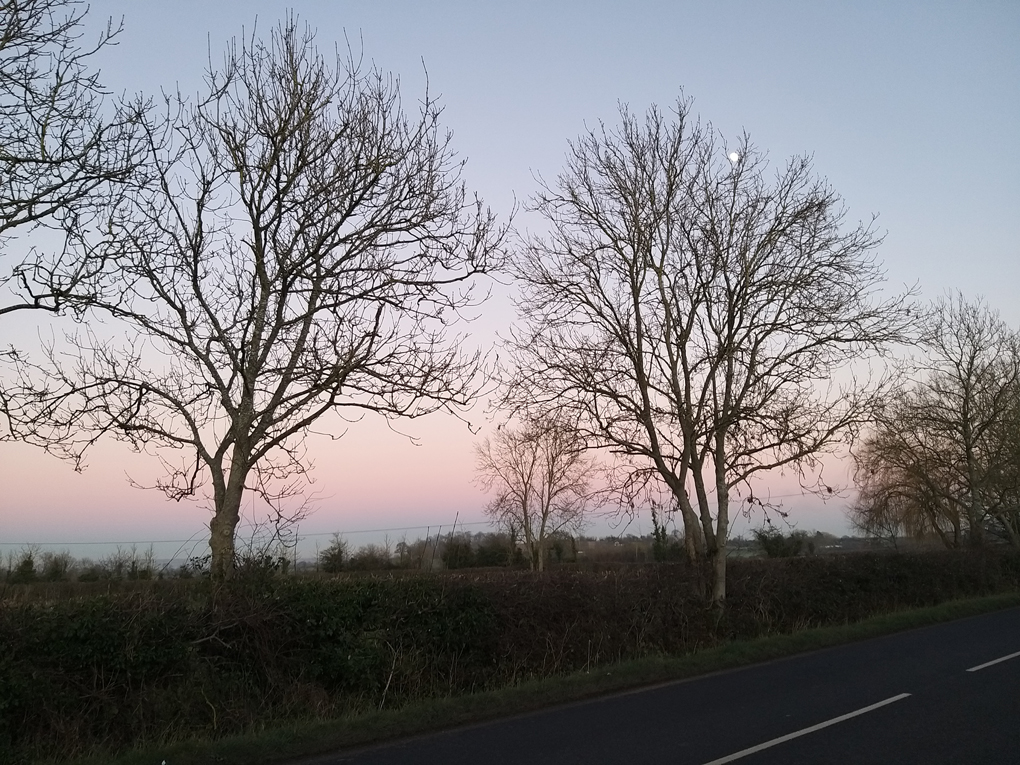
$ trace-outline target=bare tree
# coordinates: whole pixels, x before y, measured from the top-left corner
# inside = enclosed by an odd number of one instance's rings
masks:
[[[1020,440],[1020,334],[1009,327],[981,301],[969,302],[960,294],[936,301],[921,317],[920,354],[906,365],[908,383],[889,398],[857,459],[859,492],[856,514],[864,525],[891,509],[905,526],[912,526],[917,533],[935,532],[948,547],[961,546],[965,535],[969,546],[982,546],[987,526],[1020,547],[1020,472],[1017,445]],[[893,497],[898,498],[892,508],[886,506]]]
[[[671,117],[652,107],[642,121],[621,106],[619,127],[598,126],[570,144],[566,169],[534,199],[533,206],[546,220],[550,233],[525,240],[513,267],[521,282],[520,323],[507,344],[517,371],[505,403],[513,410],[558,410],[578,421],[590,444],[607,447],[657,474],[679,503],[690,554],[709,557],[714,565],[712,600],[720,608],[725,598],[725,561],[733,492],[756,475],[779,468],[807,468],[871,416],[877,385],[854,378],[851,365],[882,353],[886,343],[900,337],[907,320],[903,297],[882,300],[876,295],[885,278],[872,253],[880,241],[870,224],[846,227],[840,197],[813,175],[809,158],[793,158],[771,178],[766,160],[744,136],[735,148],[725,147],[710,128],[692,119],[690,101],[679,100]]]
[[[953,481],[941,464],[891,458],[893,454],[903,455],[897,452],[898,437],[888,438],[876,431],[866,435],[863,445],[854,453],[857,496],[848,513],[853,526],[868,536],[887,539],[896,547],[897,537],[905,535],[919,540],[935,535],[949,548],[959,548],[963,543],[964,524],[961,519],[961,508],[952,496],[942,488]]]
[[[576,430],[561,420],[550,419],[543,421],[531,420],[519,428],[501,427],[491,439],[487,438],[476,447],[478,483],[488,492],[495,492],[495,497],[487,504],[486,513],[501,526],[522,539],[527,550],[531,571],[544,570],[546,544],[551,536],[560,532],[572,533],[581,529],[591,508],[590,478],[594,467]]]
[[[103,211],[143,158],[139,122],[146,105],[140,102],[108,105],[97,71],[90,66],[96,53],[114,44],[121,28],[109,24],[93,43],[82,43],[87,6],[75,0],[6,0],[0,10],[0,242],[41,226],[60,233],[65,242],[52,253],[29,247],[16,264],[0,272],[0,286],[9,287],[0,315],[30,308],[58,312],[81,291],[89,292],[92,277],[104,267],[102,261],[85,255],[78,243],[93,228],[101,225]]]
[[[243,493],[253,490],[280,513],[293,512],[284,501],[302,490],[308,467],[303,441],[316,420],[331,411],[374,411],[389,417],[412,417],[468,404],[475,392],[480,358],[463,350],[462,336],[450,333],[463,308],[477,304],[472,278],[492,266],[501,235],[491,215],[466,195],[436,101],[426,94],[414,116],[403,111],[396,80],[349,57],[328,60],[317,51],[311,34],[290,17],[264,41],[254,37],[228,49],[222,67],[207,74],[208,94],[196,103],[177,98],[166,125],[147,121],[148,157],[156,178],[119,208],[99,249],[108,264],[88,309],[89,324],[62,343],[50,345],[45,363],[19,365],[25,394],[10,399],[20,436],[76,461],[103,432],[160,455],[167,473],[156,486],[173,499],[191,496],[211,482],[210,544],[214,577],[231,577],[235,534]]]

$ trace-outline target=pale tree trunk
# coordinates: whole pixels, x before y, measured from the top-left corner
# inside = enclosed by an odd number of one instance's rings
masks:
[[[934,531],[947,549],[956,549],[959,545],[959,523],[956,519],[952,521],[953,529],[953,536],[951,541],[946,533],[941,527],[939,520],[936,514],[931,521],[931,525]]]
[[[975,487],[976,477],[976,472],[973,467],[972,459],[968,454],[968,468],[969,480],[971,484],[966,509],[968,518],[969,532],[968,542],[970,547],[978,548],[982,547],[984,542],[984,531],[983,524],[985,515],[980,495],[980,490]]]
[[[1015,525],[1016,521],[1010,517],[1010,512],[1007,510],[999,513],[999,519],[1006,533],[1009,543],[1015,548],[1020,549],[1020,535]]]
[[[550,512],[549,502],[543,500],[541,511],[542,514],[540,522],[536,548],[537,548],[537,566],[535,570],[539,572],[544,571],[545,555],[545,547],[547,527]]]
[[[682,489],[678,497],[678,501],[684,526],[684,539],[685,551],[690,561],[699,561],[705,559],[706,551],[704,538],[697,515],[692,506],[686,489]]]
[[[969,396],[966,396],[961,409],[961,414],[968,486],[966,511],[968,520],[969,532],[968,543],[970,547],[983,547],[983,525],[984,515],[981,501],[974,450],[975,441],[971,424],[970,414],[974,407]]]
[[[218,504],[210,523],[211,577],[217,581],[224,581],[232,578],[234,570],[235,544],[234,536],[240,513],[241,490],[228,490],[222,504]]]
[[[713,456],[717,511],[714,539],[711,552],[712,572],[712,608],[720,617],[725,606],[726,590],[726,561],[729,520],[728,514],[729,506],[729,487],[726,477],[725,457],[726,453],[726,434],[722,431],[716,435],[715,452]]]
[[[235,565],[235,533],[239,520],[246,473],[243,467],[242,460],[235,445],[234,456],[231,461],[231,468],[226,480],[217,482],[219,490],[214,490],[214,514],[210,524],[211,575],[214,581],[227,581],[233,577]]]
[[[724,480],[720,479],[717,483],[717,507],[718,513],[717,522],[716,541],[712,554],[712,608],[720,613],[725,605],[726,591],[726,565],[728,528],[729,524],[728,513],[728,488]]]
[[[531,518],[525,503],[522,515],[522,530],[524,534],[525,545],[527,549],[529,558],[529,566],[531,571],[537,571],[539,560],[538,556],[539,542],[535,537],[533,529],[531,525]]]
[[[684,543],[685,551],[691,561],[702,561],[706,556],[705,536],[702,530],[698,515],[691,503],[686,484],[688,470],[685,466],[677,476],[666,465],[660,456],[655,459],[655,463],[660,475],[664,477],[680,510],[684,528]],[[653,427],[646,426],[653,443],[657,438]],[[685,451],[684,457],[685,461],[689,459],[689,451]]]
[[[531,540],[526,542],[528,554],[529,569],[534,572],[542,571],[541,543],[532,536]]]
[[[704,557],[711,561],[715,560],[715,552],[717,544],[717,539],[709,501],[703,474],[703,462],[692,465],[692,472],[698,504],[701,537],[704,545]]]
[[[724,605],[725,597],[726,536],[728,532],[728,495],[723,481],[717,471],[716,482],[718,488],[720,484],[725,488],[719,495],[717,506],[718,519],[713,521],[710,503],[703,473],[704,463],[697,463],[692,466],[691,474],[694,481],[704,545],[704,557],[710,565],[711,576],[709,589],[705,594],[709,597],[713,610],[720,616]]]

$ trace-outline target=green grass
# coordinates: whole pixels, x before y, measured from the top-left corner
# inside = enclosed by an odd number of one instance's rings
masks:
[[[279,763],[351,747],[524,713],[542,708],[671,681],[675,681],[901,631],[1020,605],[1020,592],[974,599],[952,601],[933,607],[886,614],[850,624],[809,629],[747,641],[736,641],[683,656],[656,656],[601,667],[596,670],[535,680],[495,691],[418,702],[397,709],[373,711],[339,719],[307,722],[209,741],[195,740],[139,749],[111,760],[110,756],[75,761],[79,765],[155,765],[165,760],[168,765],[196,765],[203,762],[225,765],[251,765]]]

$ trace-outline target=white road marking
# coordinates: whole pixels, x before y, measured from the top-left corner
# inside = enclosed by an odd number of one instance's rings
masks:
[[[1020,651],[1010,654],[974,667],[967,669],[966,672],[973,672],[978,671],[990,666],[1015,658],[1020,657]]]
[[[826,721],[774,739],[710,762],[704,765],[722,765],[799,737],[839,723],[909,697],[910,693],[902,693],[871,705]]]

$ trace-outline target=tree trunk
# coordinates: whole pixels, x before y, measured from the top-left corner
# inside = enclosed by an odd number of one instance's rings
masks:
[[[716,437],[716,446],[714,458],[717,510],[715,541],[712,552],[713,583],[712,592],[712,608],[719,616],[723,611],[726,595],[726,560],[729,523],[728,510],[729,486],[726,480],[725,466],[725,432],[720,432]]]
[[[1016,526],[1016,521],[1010,517],[1010,513],[1007,511],[996,514],[1005,532],[1008,541],[1015,549],[1020,549],[1020,535]]]
[[[979,548],[983,546],[984,536],[983,522],[985,513],[978,483],[977,459],[975,455],[974,441],[969,414],[972,408],[969,399],[965,399],[962,409],[963,430],[968,486],[968,492],[966,509],[969,529],[968,540],[968,547]]]
[[[233,577],[235,562],[235,531],[239,520],[241,503],[244,489],[244,479],[242,471],[233,468],[222,492],[215,499],[214,515],[210,522],[211,574],[214,581],[227,581]]]
[[[1006,514],[1002,520],[1003,524],[1007,531],[1010,541],[1015,548],[1020,549],[1020,523],[1016,517],[1011,517],[1011,514]]]
[[[701,537],[705,546],[705,554],[711,559],[714,555],[716,536],[708,495],[702,471],[704,466],[700,461],[692,466],[692,473],[698,505],[698,512],[701,528]]]
[[[692,506],[686,489],[677,497],[684,526],[684,540],[685,550],[689,559],[693,561],[703,560],[706,554],[706,547],[699,520]]]
[[[728,524],[728,497],[719,497],[719,516],[717,521],[718,527],[715,544],[709,554],[712,567],[712,589],[711,593],[712,609],[721,613],[724,607],[726,595],[726,568]]]
[[[953,523],[954,529],[954,533],[951,541],[939,524],[937,518],[932,520],[932,527],[936,534],[947,549],[956,549],[959,545],[959,525],[957,521]]]
[[[976,504],[977,501],[972,493],[970,500],[967,504],[968,525],[969,529],[968,540],[968,545],[973,548],[979,548],[983,547],[984,541],[984,531],[983,524],[984,514]]]
[[[711,606],[713,611],[720,615],[724,609],[726,594],[726,548],[725,540],[722,544],[718,545],[711,556],[712,572],[712,585]]]

